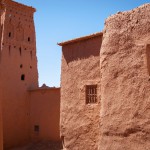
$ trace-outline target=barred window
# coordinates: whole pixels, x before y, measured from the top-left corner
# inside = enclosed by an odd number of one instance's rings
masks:
[[[97,102],[97,85],[86,85],[86,104],[95,103]]]

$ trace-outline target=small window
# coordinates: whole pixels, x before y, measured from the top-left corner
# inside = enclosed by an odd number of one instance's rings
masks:
[[[11,32],[9,32],[9,37],[11,37]]]
[[[22,53],[22,51],[21,46],[19,49],[20,57]]]
[[[24,65],[20,64],[20,68],[23,68],[23,66]]]
[[[11,46],[9,44],[9,55],[11,55]]]
[[[28,42],[30,42],[30,37],[28,37]]]
[[[25,75],[23,73],[21,76],[21,80],[24,81],[25,79]]]
[[[86,104],[96,103],[97,101],[97,85],[86,85]]]
[[[35,132],[39,132],[39,125],[34,125],[34,130]]]

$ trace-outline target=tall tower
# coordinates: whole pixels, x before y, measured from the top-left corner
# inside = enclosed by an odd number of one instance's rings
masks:
[[[3,150],[3,134],[2,119],[2,86],[1,73],[2,73],[1,70],[1,64],[0,66],[0,150]],[[2,27],[1,29],[2,25],[2,18],[4,11],[4,6],[2,0],[0,2],[0,18],[1,16],[0,23],[0,42],[2,38]],[[0,57],[1,55],[1,42],[0,44]]]
[[[2,20],[1,26],[2,30],[1,35],[1,57],[0,64],[1,68],[0,72],[2,73],[1,81],[2,87],[2,93],[3,115],[3,127],[4,147],[10,147],[23,144],[29,141],[30,136],[29,135],[29,125],[30,119],[29,104],[29,100],[28,95],[29,97],[28,89],[34,88],[38,87],[38,77],[37,66],[36,47],[36,43],[34,22],[33,17],[35,10],[34,8],[23,5],[18,3],[11,0],[4,0],[5,7],[5,11],[1,16],[1,22]]]

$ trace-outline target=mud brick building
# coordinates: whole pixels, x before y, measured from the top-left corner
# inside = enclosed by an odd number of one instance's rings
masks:
[[[43,139],[44,140],[59,140],[59,122],[60,88],[51,88],[45,87],[39,88],[38,85],[37,56],[36,58],[36,43],[34,21],[34,15],[35,9],[13,1],[11,0],[0,1],[1,11],[1,22],[0,43],[1,47],[0,56],[0,105],[0,128],[3,130],[0,130],[0,135],[3,139],[0,145],[4,145],[4,149],[25,144],[31,141],[39,140]],[[46,110],[46,106],[49,106],[49,110]],[[45,129],[50,130],[46,133]],[[46,111],[46,115],[42,112]],[[2,112],[2,120],[1,117],[1,110]],[[35,110],[31,110],[32,107]],[[51,105],[54,103],[56,105]],[[2,123],[3,129],[1,126]]]
[[[130,11],[118,13],[109,17],[105,22],[104,31],[64,42],[58,43],[62,48],[61,84],[61,88],[48,87],[45,85],[39,88],[38,83],[38,76],[36,50],[36,39],[34,23],[34,15],[35,9],[31,7],[20,4],[11,0],[0,0],[1,23],[0,30],[0,122],[0,150],[6,150],[9,148],[18,146],[37,141],[60,141],[60,136],[65,150],[149,150],[150,146],[150,18],[150,4],[146,4]]]
[[[80,38],[60,43],[59,44],[62,48],[61,88],[61,119],[60,123],[61,134],[64,146],[67,150],[121,150],[119,149],[128,150],[145,150],[150,148],[150,80],[150,11],[150,4],[146,4],[133,10],[126,12],[120,12],[117,14],[111,16],[106,20],[103,32]]]

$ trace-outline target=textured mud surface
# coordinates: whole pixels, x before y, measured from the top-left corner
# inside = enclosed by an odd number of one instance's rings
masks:
[[[99,129],[99,117],[100,103],[99,92],[98,95],[98,102],[94,104],[86,104],[85,99],[86,101],[85,94],[85,85],[93,85],[97,84],[99,90],[100,83],[99,81],[100,77],[99,60],[99,56],[102,36],[98,36],[87,40],[79,41],[78,42],[69,44],[63,47],[62,65],[61,88],[61,135],[64,136],[64,145],[67,150],[97,150],[98,145]]]
[[[23,147],[21,147],[10,149],[11,150],[62,150],[62,146],[60,142],[54,142],[56,143],[52,142],[41,142],[39,143],[32,143],[27,145]]]
[[[101,107],[100,116],[101,120],[99,150],[121,150],[119,149],[128,150],[150,150],[150,82],[149,78],[150,74],[150,31],[150,3],[142,6],[131,11],[119,13],[110,17],[106,20],[101,51],[100,61],[101,71]]]

